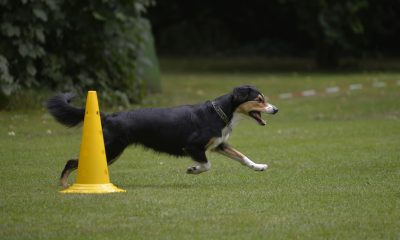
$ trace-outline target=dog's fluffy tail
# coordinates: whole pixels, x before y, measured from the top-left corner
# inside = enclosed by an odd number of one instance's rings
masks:
[[[51,114],[57,121],[66,126],[72,127],[77,125],[84,120],[85,110],[81,108],[74,107],[70,105],[71,100],[74,98],[74,94],[70,93],[62,93],[64,94],[59,94],[49,99],[46,104],[47,108]]]

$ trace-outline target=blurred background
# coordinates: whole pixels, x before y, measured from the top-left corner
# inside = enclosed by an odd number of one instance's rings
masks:
[[[249,56],[259,56],[268,58],[281,57],[289,57],[312,58],[319,69],[334,69],[341,66],[341,60],[389,57],[399,56],[400,50],[397,45],[400,38],[400,26],[398,15],[400,8],[399,1],[389,1],[357,0],[337,1],[315,0],[307,1],[281,0],[265,1],[259,0],[245,1],[188,1],[179,0],[175,1],[159,1],[155,7],[151,8],[148,15],[152,23],[159,54],[177,56],[222,56],[226,57]],[[355,62],[353,67],[358,66]]]
[[[152,94],[162,92],[163,80],[161,72],[180,71],[235,71],[294,72],[317,71],[333,72],[350,71],[400,71],[398,42],[400,38],[400,2],[391,0],[350,0],[344,1],[312,0],[308,1],[280,0],[263,1],[259,0],[242,1],[180,0],[163,1],[145,0],[111,1],[21,0],[0,0],[0,109],[28,108],[55,91],[72,91],[83,95],[88,89],[98,89],[105,104],[125,106],[142,102]]]

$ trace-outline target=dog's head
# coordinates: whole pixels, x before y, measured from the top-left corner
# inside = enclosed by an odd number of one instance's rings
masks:
[[[235,111],[235,112],[249,116],[255,120],[259,124],[263,126],[266,125],[266,121],[261,118],[261,113],[275,114],[278,112],[278,108],[269,103],[262,93],[252,86],[242,86],[234,89],[232,95],[233,93],[233,99],[234,103],[238,106]]]

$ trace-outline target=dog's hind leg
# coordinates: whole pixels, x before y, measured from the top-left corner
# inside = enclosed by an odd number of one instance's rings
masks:
[[[210,170],[211,166],[210,162],[208,161],[204,151],[199,150],[195,148],[186,148],[185,150],[187,154],[191,156],[192,159],[198,163],[198,165],[187,168],[187,169],[186,173],[191,174],[199,174],[206,171]]]
[[[111,142],[106,142],[105,146],[106,152],[107,164],[110,165],[114,163],[122,153],[126,147],[126,146],[127,145],[120,142],[115,141]]]
[[[68,187],[68,183],[67,180],[70,173],[76,169],[77,169],[78,165],[78,159],[72,159],[68,161],[67,162],[61,174],[60,179],[60,185],[64,187]]]
[[[238,151],[227,144],[226,143],[222,143],[217,147],[213,150],[221,154],[239,162],[244,165],[256,171],[262,171],[266,170],[268,166],[265,164],[259,164],[255,163],[243,154]]]
[[[126,146],[127,145],[117,141],[108,141],[107,142],[108,138],[105,138],[105,144],[106,154],[107,164],[110,165],[116,161],[126,147]],[[60,185],[64,187],[68,187],[68,182],[67,182],[69,174],[78,168],[78,159],[72,159],[68,161],[67,162],[61,174],[60,181]],[[107,136],[106,134],[105,137]]]

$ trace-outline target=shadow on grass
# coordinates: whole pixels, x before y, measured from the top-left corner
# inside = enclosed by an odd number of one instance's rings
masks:
[[[130,189],[134,190],[139,188],[142,189],[188,189],[195,188],[196,186],[192,184],[184,183],[170,183],[166,184],[127,184],[123,186],[118,186],[125,189]]]

